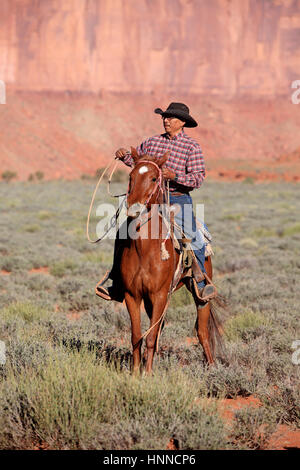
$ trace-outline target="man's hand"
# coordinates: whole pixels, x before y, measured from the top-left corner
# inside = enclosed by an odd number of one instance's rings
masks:
[[[166,179],[172,180],[176,177],[176,173],[174,171],[167,168],[163,168],[162,171],[163,177]]]
[[[124,148],[121,148],[117,150],[115,154],[116,158],[121,159],[119,160],[123,160],[125,156],[129,153],[130,153],[129,151]]]

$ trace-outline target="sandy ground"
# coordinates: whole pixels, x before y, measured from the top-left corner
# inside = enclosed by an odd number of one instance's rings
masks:
[[[72,179],[79,178],[84,174],[94,175],[97,169],[104,166],[113,159],[116,148],[135,146],[149,136],[163,132],[161,118],[152,111],[158,106],[166,107],[170,101],[174,101],[174,96],[104,94],[100,95],[63,93],[24,93],[8,90],[7,104],[0,107],[0,126],[2,130],[0,146],[0,175],[7,170],[17,172],[17,179],[27,180],[30,175],[38,171],[42,172],[45,179],[58,178]],[[176,100],[185,102],[190,105],[192,115],[198,120],[198,127],[194,129],[187,129],[187,133],[200,143],[205,159],[208,178],[213,178],[241,180],[249,177],[259,181],[274,180],[299,181],[300,177],[300,105],[293,105],[289,97],[276,98],[271,101],[266,100],[246,100],[222,101],[217,97],[189,96],[178,96]]]

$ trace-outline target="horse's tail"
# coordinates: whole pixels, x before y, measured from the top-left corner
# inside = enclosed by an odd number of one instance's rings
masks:
[[[211,350],[213,358],[215,361],[217,353],[220,358],[225,359],[225,348],[223,336],[224,334],[224,330],[220,319],[218,313],[220,309],[226,309],[227,305],[226,299],[223,296],[219,295],[216,298],[210,301],[210,314],[208,326],[209,331],[210,345]]]

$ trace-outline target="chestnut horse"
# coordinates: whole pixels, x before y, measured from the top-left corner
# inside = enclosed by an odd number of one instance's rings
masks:
[[[143,300],[146,312],[150,320],[150,327],[146,339],[146,373],[151,373],[155,349],[162,321],[162,315],[167,305],[173,278],[179,259],[179,253],[175,249],[171,236],[166,239],[163,234],[163,222],[162,217],[158,217],[157,237],[151,237],[149,222],[154,220],[158,210],[159,204],[163,202],[163,181],[161,168],[168,159],[168,151],[161,159],[154,159],[146,155],[139,156],[133,147],[132,154],[134,162],[134,167],[130,173],[127,197],[127,210],[128,220],[137,221],[136,232],[139,236],[132,237],[123,250],[120,267],[121,277],[124,287],[126,305],[130,315],[132,330],[133,364],[133,373],[139,372],[141,361],[141,349],[142,343],[141,318],[140,307]],[[201,306],[198,299],[194,296],[197,311],[196,328],[199,341],[203,348],[206,359],[209,364],[214,364],[214,338],[218,338],[219,331],[217,322],[211,307],[211,301]],[[208,275],[212,279],[212,264],[209,256],[205,262],[205,268]],[[163,259],[161,249],[163,240],[165,240],[165,248],[168,252],[167,259]],[[185,284],[179,280],[177,289]]]

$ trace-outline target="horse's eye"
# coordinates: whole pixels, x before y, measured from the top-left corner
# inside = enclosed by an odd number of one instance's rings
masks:
[[[154,182],[158,179],[155,177],[151,179],[153,180],[152,181]]]

